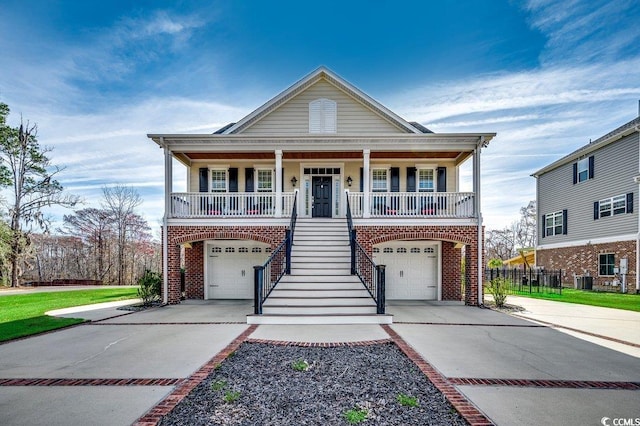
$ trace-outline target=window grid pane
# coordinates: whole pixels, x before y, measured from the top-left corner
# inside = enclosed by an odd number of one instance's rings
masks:
[[[562,211],[557,212],[546,215],[545,220],[545,235],[551,236],[555,235],[559,235],[563,233],[563,215]]]
[[[614,254],[599,254],[599,275],[604,276],[613,276],[614,274],[613,270],[614,268],[615,257]]]
[[[434,192],[434,173],[433,169],[419,169],[419,184],[418,186],[419,192]]]
[[[211,170],[211,192],[226,192],[227,187],[226,182],[226,170]]]
[[[372,190],[375,192],[387,192],[387,169],[373,169],[372,172]]]
[[[588,158],[587,158],[580,160],[577,164],[578,178],[578,182],[582,182],[587,180],[588,178],[588,171],[589,163]]]
[[[258,185],[257,183],[258,192],[272,192],[272,174],[271,170],[258,170]]]

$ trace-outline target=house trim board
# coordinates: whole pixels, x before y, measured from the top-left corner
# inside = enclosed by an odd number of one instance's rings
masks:
[[[538,250],[543,250],[560,248],[573,247],[577,247],[586,245],[591,244],[591,245],[600,244],[612,243],[620,241],[636,241],[639,235],[635,234],[629,234],[598,238],[577,240],[569,242],[555,243],[539,245],[535,248]]]

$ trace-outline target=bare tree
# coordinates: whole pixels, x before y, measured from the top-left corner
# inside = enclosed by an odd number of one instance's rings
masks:
[[[135,223],[135,208],[139,206],[142,201],[138,193],[134,188],[121,185],[117,185],[112,187],[103,187],[103,193],[104,201],[103,208],[108,211],[113,221],[117,238],[117,262],[116,266],[117,272],[117,285],[123,285],[125,277],[125,260],[127,239],[127,235],[132,229]]]
[[[487,232],[485,242],[486,258],[506,260],[517,255],[519,250],[534,247],[536,242],[536,231],[537,227],[536,220],[536,201],[532,200],[527,206],[521,207],[520,212],[520,219],[511,223],[511,225],[499,230],[491,230]]]
[[[72,207],[79,201],[77,197],[65,194],[62,187],[54,177],[63,169],[51,164],[50,160],[46,154],[53,149],[45,147],[40,147],[37,138],[37,126],[22,122],[18,129],[11,128],[5,125],[5,118],[9,111],[8,107],[4,104],[0,104],[0,116],[4,116],[0,122],[0,158],[1,162],[0,181],[12,187],[11,198],[7,201],[9,213],[11,236],[10,246],[11,282],[12,287],[17,286],[19,277],[18,273],[20,256],[29,241],[28,237],[31,230],[24,228],[35,226],[48,232],[50,221],[43,215],[43,208],[54,206]]]
[[[109,248],[108,246],[113,238],[112,221],[109,212],[103,209],[91,208],[76,211],[74,215],[66,215],[63,217],[64,223],[64,228],[61,232],[80,238],[88,245],[91,254],[90,265],[91,272],[90,278],[103,281],[111,268],[112,264],[107,261],[106,254]]]
[[[536,216],[537,210],[536,205],[536,201],[532,199],[527,206],[521,207],[520,212],[520,219],[517,224],[516,247],[520,249],[534,247],[536,243],[537,229],[537,223]]]

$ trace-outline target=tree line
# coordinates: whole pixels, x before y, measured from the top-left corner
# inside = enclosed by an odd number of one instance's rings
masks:
[[[134,284],[144,271],[160,269],[160,244],[151,236],[149,224],[135,211],[142,201],[135,189],[121,185],[103,188],[102,201],[99,208],[84,208],[74,210],[72,214],[64,215],[62,225],[52,231],[52,221],[46,214],[46,207],[61,206],[71,209],[83,203],[79,197],[66,193],[56,177],[63,169],[51,163],[48,154],[53,148],[40,146],[37,139],[37,126],[21,120],[20,125],[16,127],[9,126],[6,120],[10,110],[6,104],[0,102],[0,189],[2,193],[0,200],[0,280],[6,285],[16,286],[27,281],[50,281],[57,279],[97,280],[109,284]]]
[[[503,261],[517,256],[522,249],[532,249],[536,246],[537,229],[536,212],[537,214],[536,201],[532,199],[527,206],[520,207],[520,218],[504,228],[487,231],[485,237],[485,258],[487,262],[493,259],[498,259]]]

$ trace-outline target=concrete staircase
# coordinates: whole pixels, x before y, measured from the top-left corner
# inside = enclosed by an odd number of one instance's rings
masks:
[[[249,315],[246,321],[250,324],[387,324],[392,323],[392,315],[377,315],[375,303],[357,276],[350,274],[350,251],[348,231],[345,219],[313,219],[298,219],[295,231],[292,252],[291,275],[284,275],[263,305],[263,315]]]

